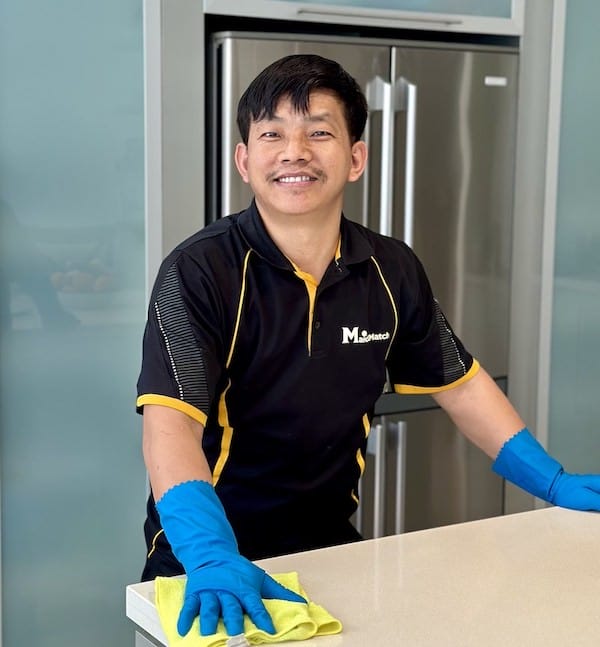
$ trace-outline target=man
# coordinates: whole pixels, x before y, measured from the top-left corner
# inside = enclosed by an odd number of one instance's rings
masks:
[[[145,530],[149,551],[143,578],[186,572],[186,597],[177,629],[184,635],[199,614],[202,634],[213,633],[221,615],[230,634],[241,633],[243,611],[268,632],[274,630],[260,596],[301,601],[247,560],[355,540],[360,538],[348,520],[355,509],[374,404],[383,389],[387,371],[397,393],[430,393],[469,439],[494,459],[494,470],[534,494],[557,504],[583,509],[600,509],[600,477],[569,476],[537,443],[502,392],[454,334],[433,295],[422,266],[406,244],[371,232],[342,216],[343,188],[361,177],[368,155],[361,137],[367,117],[366,101],[358,85],[337,63],[312,55],[291,55],[272,64],[253,81],[239,102],[238,120],[242,141],[235,150],[236,167],[256,198],[247,210],[216,222],[178,246],[162,264],[151,299],[137,403],[144,414],[144,455],[152,487]],[[360,343],[351,343],[356,328]]]

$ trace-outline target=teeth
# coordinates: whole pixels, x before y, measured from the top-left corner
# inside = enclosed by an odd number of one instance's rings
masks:
[[[311,181],[311,178],[308,176],[285,176],[287,177],[282,177],[278,179],[278,181],[283,183],[287,183],[306,182]]]

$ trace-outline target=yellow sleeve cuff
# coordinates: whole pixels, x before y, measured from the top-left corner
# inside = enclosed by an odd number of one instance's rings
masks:
[[[450,384],[433,387],[424,387],[412,385],[398,384],[393,384],[394,391],[399,394],[433,394],[452,389],[471,379],[476,375],[480,368],[479,362],[474,358],[472,365],[465,375],[464,375]]]
[[[206,425],[207,416],[204,412],[189,404],[176,398],[157,394],[143,394],[137,398],[136,404],[137,408],[140,408],[147,404],[158,405],[164,406],[175,409],[184,413],[203,425]]]

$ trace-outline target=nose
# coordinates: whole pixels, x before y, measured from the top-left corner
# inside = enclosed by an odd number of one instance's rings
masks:
[[[306,162],[312,157],[305,133],[298,132],[292,134],[285,139],[280,158],[282,162],[292,163],[297,162]]]

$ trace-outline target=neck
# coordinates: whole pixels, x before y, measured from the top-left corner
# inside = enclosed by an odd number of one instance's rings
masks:
[[[339,242],[341,214],[331,218],[318,221],[300,216],[287,217],[283,220],[267,218],[262,219],[268,232],[273,241],[286,257],[292,261],[299,269],[312,275],[319,284],[327,268],[333,259]]]

